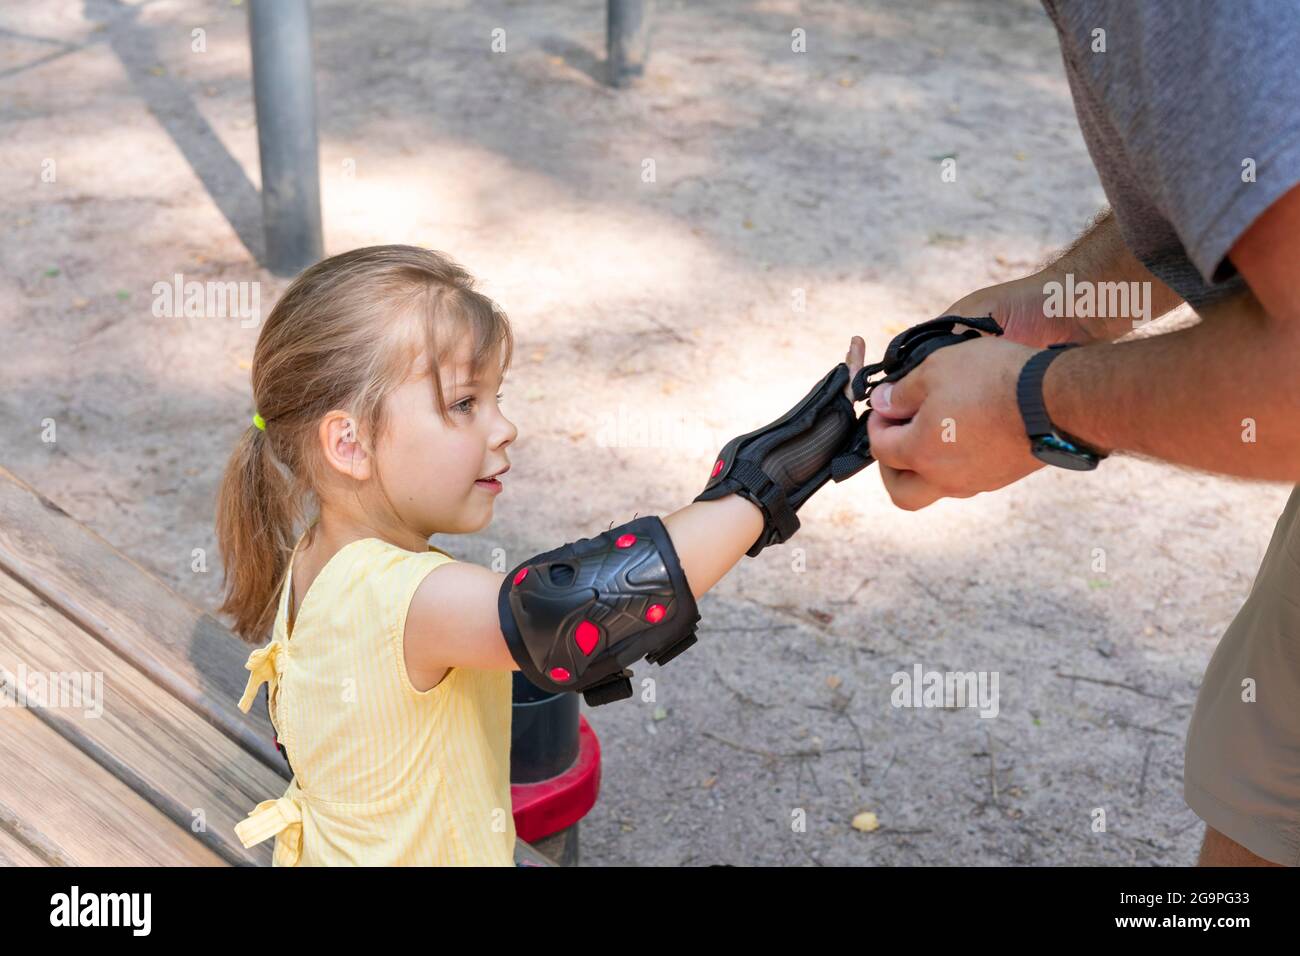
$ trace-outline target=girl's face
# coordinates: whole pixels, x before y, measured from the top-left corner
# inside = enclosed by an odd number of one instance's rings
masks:
[[[426,536],[438,533],[470,533],[480,530],[490,522],[496,497],[502,493],[510,478],[499,474],[509,466],[507,447],[517,436],[517,427],[505,417],[497,403],[502,381],[498,363],[489,362],[481,381],[470,382],[468,345],[457,354],[454,361],[438,366],[451,425],[441,418],[432,391],[427,354],[417,360],[412,376],[388,398],[388,426],[376,449],[382,483],[403,525]],[[498,475],[494,483],[479,480]]]

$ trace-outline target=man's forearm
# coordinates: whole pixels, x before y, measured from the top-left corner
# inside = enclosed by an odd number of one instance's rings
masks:
[[[1259,479],[1300,481],[1300,333],[1295,324],[1270,318],[1249,293],[1211,310],[1197,326],[1120,344],[1101,344],[1069,350],[1052,363],[1044,380],[1044,400],[1050,417],[1057,428],[1105,450],[1126,450],[1199,469]]]
[[[1123,242],[1118,223],[1108,208],[1100,214],[1083,234],[1030,278],[1040,286],[1050,281],[1064,283],[1066,274],[1072,274],[1076,285],[1082,281],[1094,283],[1147,283],[1150,290],[1151,319],[1158,318],[1183,303],[1183,299],[1142,265]],[[1118,317],[1085,318],[1077,320],[1097,339],[1114,339],[1132,331],[1135,315]]]

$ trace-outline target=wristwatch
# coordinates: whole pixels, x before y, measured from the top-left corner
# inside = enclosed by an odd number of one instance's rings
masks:
[[[1017,401],[1030,441],[1031,453],[1045,463],[1072,470],[1094,470],[1105,455],[1087,446],[1076,438],[1056,429],[1047,414],[1042,393],[1042,385],[1047,367],[1066,349],[1076,347],[1077,343],[1066,343],[1051,346],[1033,355],[1022,369],[1017,382]]]

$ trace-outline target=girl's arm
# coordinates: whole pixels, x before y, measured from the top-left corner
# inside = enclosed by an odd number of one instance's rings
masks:
[[[454,666],[476,669],[519,670],[501,633],[497,601],[505,575],[471,563],[457,561],[442,565],[427,575],[415,592],[405,625],[404,650],[408,674],[415,675],[431,675]],[[763,516],[758,506],[735,494],[716,500],[693,503],[663,518],[695,598],[709,590],[743,557],[763,529]]]
[[[407,617],[404,635],[404,655],[409,675],[426,675],[436,681],[447,668],[519,670],[501,631],[497,601],[506,575],[466,562],[447,562],[427,575],[415,592]],[[695,502],[662,518],[691,590],[696,599],[709,590],[742,559],[764,529],[764,515],[757,505],[735,493],[713,500]],[[847,358],[851,380],[863,363],[865,344],[855,336]],[[851,389],[845,391],[852,402]]]

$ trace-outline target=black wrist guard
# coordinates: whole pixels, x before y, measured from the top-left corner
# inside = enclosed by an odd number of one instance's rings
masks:
[[[625,667],[643,656],[650,663],[664,664],[698,641],[694,629],[701,616],[662,519],[649,515],[528,559],[507,574],[499,594],[498,608],[501,628],[510,650],[525,676],[544,691],[582,691],[589,706],[632,697],[631,672]]]
[[[866,411],[859,417],[843,391],[850,377],[847,363],[840,363],[790,411],[769,425],[731,440],[721,450],[704,491],[693,500],[712,500],[736,492],[762,509],[766,525],[747,555],[756,556],[767,546],[787,541],[800,526],[796,510],[829,480],[842,481],[872,462],[866,430]]]

